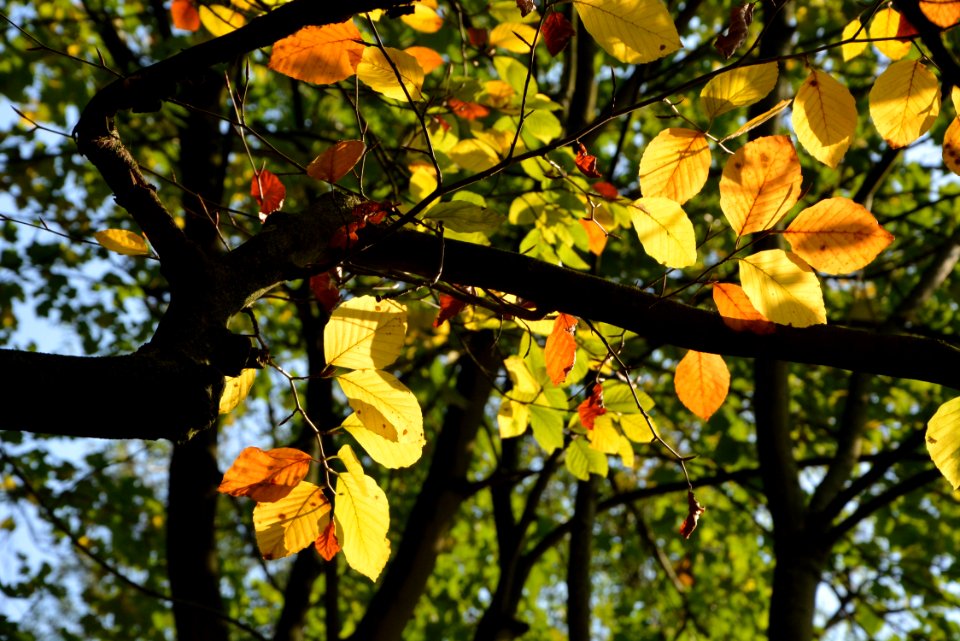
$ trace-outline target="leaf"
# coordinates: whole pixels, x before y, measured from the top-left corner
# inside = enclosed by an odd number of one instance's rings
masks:
[[[861,41],[852,42],[841,46],[841,51],[842,57],[845,62],[851,60],[863,52],[867,48],[868,44],[864,39],[867,34],[859,18],[854,18],[844,27],[841,38],[843,40],[849,40],[856,39]]]
[[[175,28],[193,32],[197,31],[201,25],[200,15],[195,4],[194,0],[173,0],[171,4],[171,17],[173,25]]]
[[[239,376],[235,377],[225,376],[224,389],[219,402],[219,414],[224,414],[228,413],[237,407],[247,396],[255,379],[256,369],[251,368],[247,368],[242,370]]]
[[[701,191],[707,179],[711,160],[710,150],[705,135],[698,131],[682,128],[669,128],[660,132],[647,146],[641,158],[639,168],[639,180],[642,194],[647,197],[665,197],[682,204]]]
[[[443,26],[443,20],[437,12],[437,4],[436,0],[421,0],[412,4],[413,12],[401,16],[401,19],[405,24],[413,29],[422,33],[437,33]]]
[[[326,150],[309,163],[306,169],[307,174],[315,179],[331,183],[335,183],[349,173],[362,157],[366,148],[364,142],[359,140],[348,140],[339,142]]]
[[[851,144],[856,129],[858,113],[855,100],[846,87],[824,72],[813,70],[801,86],[794,100],[792,121],[798,140],[808,152],[818,160],[831,168],[835,168]]]
[[[404,306],[392,300],[378,300],[371,296],[363,296],[344,302],[333,312],[324,332],[324,352],[328,360],[328,366],[344,367],[354,369],[379,369],[390,365],[399,355],[402,349],[407,325],[407,312]]]
[[[458,117],[468,120],[475,120],[487,116],[490,112],[488,108],[476,103],[462,101],[455,98],[450,98],[447,102],[453,114]]]
[[[900,13],[891,8],[884,8],[875,13],[869,25],[869,32],[870,38],[875,40],[880,39],[895,38],[899,35],[901,19]],[[898,60],[906,55],[911,50],[912,42],[902,42],[895,40],[880,40],[873,43],[878,50],[893,60]]]
[[[792,103],[792,99],[784,99],[768,110],[749,120],[732,133],[724,137],[720,142],[725,142],[729,140],[740,136],[752,130],[767,121],[775,117],[788,107]]]
[[[331,519],[315,541],[315,547],[317,551],[325,561],[329,562],[340,552],[341,548],[336,536],[336,525]]]
[[[944,136],[942,148],[942,156],[944,163],[949,170],[956,174],[960,175],[960,117],[956,117],[947,128]]]
[[[424,70],[413,56],[397,49],[385,48],[383,52],[377,47],[365,47],[361,61],[356,68],[357,78],[375,91],[389,98],[406,101],[408,93],[411,100],[418,101],[424,99],[421,90],[424,78]],[[391,61],[396,68],[396,73],[391,65]]]
[[[534,438],[539,446],[549,455],[564,446],[564,436],[565,416],[569,408],[566,393],[558,388],[551,388],[543,391],[533,404],[528,405],[529,422]]]
[[[697,527],[700,515],[706,510],[697,500],[692,490],[688,490],[688,513],[681,526],[679,532],[685,539],[689,539],[693,532]]]
[[[199,7],[199,17],[202,24],[214,37],[219,37],[227,34],[243,26],[246,22],[244,15],[229,7],[222,5],[214,5],[208,6],[204,5]]]
[[[603,176],[596,168],[597,160],[596,156],[590,155],[585,147],[582,143],[578,143],[578,147],[575,159],[575,164],[582,174],[588,177],[598,178]]]
[[[925,441],[931,458],[939,470],[950,483],[954,490],[960,489],[960,398],[954,398],[940,406],[932,418],[928,421]]]
[[[621,435],[616,429],[611,421],[600,420],[595,422],[594,428],[587,432],[587,439],[591,449],[595,450],[604,454],[616,454],[620,451],[621,445],[620,439]]]
[[[876,128],[891,147],[898,148],[908,145],[930,129],[940,110],[940,93],[938,80],[920,61],[904,60],[891,64],[877,79],[869,95],[870,114]]]
[[[564,382],[568,374],[573,367],[576,355],[576,342],[574,338],[575,331],[578,321],[575,317],[561,313],[555,320],[553,330],[547,339],[544,351],[547,373],[554,385],[559,385]]]
[[[345,559],[350,567],[375,581],[385,566],[390,554],[390,543],[386,536],[389,526],[389,508],[386,496],[374,480],[366,475],[346,472],[338,475],[336,486],[336,506],[334,517],[337,527],[336,536],[342,547]],[[344,450],[350,447],[345,445],[339,452],[339,457],[344,458]]]
[[[147,243],[143,236],[134,232],[121,229],[108,229],[93,233],[94,237],[101,246],[110,251],[124,255],[135,256],[148,256],[150,253]]]
[[[696,241],[693,225],[680,205],[667,198],[653,197],[655,198],[641,198],[632,202],[629,207],[633,226],[646,253],[657,262],[672,268],[683,268],[696,263]]]
[[[402,50],[415,58],[422,68],[425,75],[446,64],[443,58],[436,50],[423,46],[411,46]]]
[[[251,182],[250,194],[258,204],[261,222],[265,220],[270,214],[281,209],[285,200],[286,192],[285,187],[278,177],[268,170],[263,169],[255,172]]]
[[[718,355],[689,350],[677,365],[674,380],[675,389],[680,402],[694,414],[706,422],[723,404],[729,390],[730,373],[722,357]]]
[[[632,64],[644,63],[659,59],[681,48],[681,43],[674,23],[669,13],[660,0],[574,0],[574,5],[586,30],[606,52],[621,62]]]
[[[568,44],[575,32],[570,22],[562,13],[555,11],[550,11],[544,20],[542,27],[542,35],[549,53],[554,57],[560,53]]]
[[[390,441],[423,443],[424,437],[420,405],[412,392],[390,373],[377,369],[367,369],[348,372],[336,378],[350,405],[365,428]]]
[[[588,481],[591,473],[602,477],[606,477],[608,473],[608,463],[606,455],[599,451],[590,447],[589,443],[584,438],[577,438],[571,442],[565,453],[565,465],[568,471],[576,478],[583,481]]]
[[[765,317],[778,324],[800,327],[826,323],[826,314],[820,284],[811,268],[798,257],[778,249],[762,251],[740,260],[740,279],[744,291],[755,308]]]
[[[258,503],[254,509],[253,520],[258,547],[263,558],[268,560],[286,557],[303,549],[315,541],[329,520],[330,503],[324,495],[322,489],[316,485],[305,481],[301,481],[285,496],[278,501]]]
[[[725,59],[729,59],[733,54],[745,41],[749,27],[753,19],[754,3],[745,3],[731,7],[730,12],[729,25],[725,34],[718,36],[714,43],[714,47],[721,53]]]
[[[511,381],[512,386],[509,393],[509,397],[521,403],[528,403],[534,400],[541,392],[541,386],[531,372],[522,358],[514,355],[504,359],[504,366]]]
[[[512,438],[519,436],[525,433],[530,421],[530,413],[528,404],[519,402],[511,399],[503,398],[501,402],[497,417],[498,428],[501,439]]]
[[[353,76],[363,56],[365,47],[362,43],[362,36],[352,20],[340,23],[318,26],[308,26],[301,29],[294,34],[278,41],[273,45],[268,67],[293,78],[317,84],[332,84]]]
[[[468,303],[448,294],[441,294],[439,299],[440,309],[436,318],[433,322],[433,327],[439,327],[446,321],[456,316],[466,307]]]
[[[504,221],[503,216],[494,210],[465,201],[451,201],[437,204],[423,215],[423,219],[443,223],[445,228],[455,232],[468,233],[477,232],[488,233],[497,229]]]
[[[577,222],[583,227],[587,234],[588,240],[588,248],[590,252],[597,256],[601,255],[606,245],[608,235],[596,220],[589,220],[581,219]]]
[[[530,50],[530,45],[534,43],[538,32],[533,26],[521,23],[500,23],[490,31],[488,41],[490,45],[502,48],[512,53],[521,54],[528,54]]]
[[[578,405],[577,411],[581,424],[589,430],[593,430],[596,417],[606,414],[607,410],[604,406],[603,399],[603,389],[601,383],[595,383],[589,397]]]
[[[340,300],[340,291],[335,277],[336,273],[336,268],[313,276],[309,280],[310,289],[317,301],[328,314],[336,307]]]
[[[497,149],[487,142],[473,138],[459,141],[447,154],[451,160],[464,169],[475,172],[483,171],[498,164],[501,160]]]
[[[881,227],[873,215],[863,206],[847,198],[836,197],[823,200],[804,210],[795,218],[783,233],[794,252],[815,269],[831,274],[844,274],[861,269],[874,260],[877,255],[891,243],[894,236]]]
[[[516,4],[521,13],[521,17],[526,17],[530,13],[536,10],[535,3],[531,0],[516,0]]]
[[[218,488],[218,492],[236,496],[248,496],[257,502],[274,502],[286,496],[306,477],[312,458],[306,453],[294,448],[277,448],[265,451],[255,447],[247,447],[238,456],[225,474]]]
[[[944,29],[950,28],[960,21],[960,0],[920,0],[919,5],[921,10],[932,23]]]
[[[701,91],[700,98],[708,119],[713,121],[717,116],[739,107],[747,106],[759,101],[772,91],[776,83],[778,75],[778,66],[776,61],[757,65],[738,67],[712,78]]]
[[[720,207],[738,238],[746,234],[771,229],[793,206],[799,199],[801,192],[801,175],[800,164],[792,143],[787,136],[769,136],[750,141],[730,156],[724,168],[720,182]]]
[[[400,442],[388,440],[365,427],[355,413],[351,413],[341,425],[358,443],[375,462],[387,468],[394,469],[408,467],[418,461],[422,455],[424,442]]]
[[[725,324],[735,331],[751,331],[757,334],[769,334],[775,332],[775,325],[758,312],[739,285],[732,284],[716,283],[713,287],[713,300]]]

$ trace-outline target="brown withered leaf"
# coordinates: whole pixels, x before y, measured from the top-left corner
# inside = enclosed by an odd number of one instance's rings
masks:
[[[531,0],[516,0],[517,7],[519,8],[522,17],[526,17],[530,13],[536,9],[535,3]]]
[[[753,19],[754,3],[745,3],[731,8],[730,17],[730,23],[725,33],[718,36],[714,44],[715,48],[728,60],[744,42],[750,25]]]
[[[680,533],[685,539],[689,539],[698,524],[699,516],[707,509],[699,503],[692,491],[688,491],[688,513],[680,528]]]

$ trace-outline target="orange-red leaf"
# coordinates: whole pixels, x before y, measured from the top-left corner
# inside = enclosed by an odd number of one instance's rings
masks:
[[[331,183],[335,183],[351,171],[363,155],[365,150],[365,142],[358,140],[348,140],[339,142],[326,150],[314,159],[306,168],[307,174],[316,179]]]
[[[593,388],[589,397],[578,405],[578,413],[581,423],[589,430],[593,430],[596,417],[603,415],[607,411],[603,403],[603,392],[601,383],[596,383]]]
[[[591,253],[598,256],[603,252],[607,241],[607,234],[596,220],[584,219],[580,219],[579,222],[586,231],[588,240],[588,248]]]
[[[547,49],[551,56],[555,56],[559,53],[566,47],[574,33],[572,26],[568,19],[561,13],[554,11],[548,14],[544,20],[542,27],[542,33]]]
[[[677,366],[674,380],[676,392],[683,405],[701,419],[708,420],[724,402],[729,389],[730,376],[729,371],[721,356],[689,350]]]
[[[453,114],[466,120],[475,120],[487,116],[490,112],[488,108],[476,103],[462,101],[455,98],[450,98],[447,103]]]
[[[555,385],[559,385],[565,380],[567,375],[574,365],[576,353],[576,342],[574,336],[576,326],[578,322],[575,317],[560,313],[555,321],[553,329],[547,339],[544,354],[547,372],[551,380]]]
[[[724,322],[727,326],[736,331],[749,331],[759,334],[768,334],[775,331],[775,324],[765,318],[752,304],[741,287],[734,284],[717,283],[713,287],[713,299]]]
[[[340,301],[340,293],[335,276],[335,268],[326,272],[312,276],[309,281],[310,288],[317,300],[327,313],[331,313]]]
[[[402,50],[406,53],[414,57],[423,69],[424,74],[428,74],[445,63],[442,57],[436,50],[423,46],[412,46]]]
[[[448,294],[440,294],[440,309],[437,317],[433,323],[433,327],[438,327],[451,318],[455,317],[467,306],[467,302]]]
[[[575,160],[576,165],[581,172],[588,177],[598,178],[603,175],[596,169],[597,161],[596,156],[590,155],[585,147],[582,143],[578,143],[578,148]]]
[[[347,78],[354,74],[363,54],[364,47],[361,34],[351,20],[342,23],[319,26],[307,26],[294,34],[277,42],[273,46],[269,63],[270,68],[294,78],[318,84],[331,84]]]
[[[685,539],[689,539],[698,524],[699,517],[706,509],[697,500],[692,490],[688,490],[688,513],[680,528],[680,533]]]
[[[336,536],[336,528],[334,520],[331,518],[328,524],[315,541],[315,547],[318,553],[323,557],[325,561],[331,561],[341,549],[339,542]]]
[[[488,43],[489,37],[489,33],[486,28],[470,27],[467,30],[468,39],[470,44],[475,47],[483,47]]]
[[[617,200],[620,196],[620,195],[616,187],[611,183],[604,181],[600,181],[592,184],[592,190],[606,200]]]
[[[823,200],[802,211],[783,232],[793,251],[811,266],[820,271],[832,274],[843,274],[861,269],[874,260],[878,254],[893,241],[894,236],[884,229],[867,209],[854,201],[840,197]]]
[[[264,169],[255,173],[251,183],[251,189],[250,193],[259,206],[260,218],[262,222],[270,214],[282,208],[286,193],[285,187],[278,177],[268,170]]]
[[[248,496],[258,502],[274,502],[283,498],[293,490],[307,474],[312,459],[308,454],[293,448],[278,448],[265,451],[255,447],[247,447],[240,454],[226,472],[218,488],[219,492],[235,496]]]
[[[173,25],[176,28],[188,31],[197,31],[201,26],[200,16],[196,6],[194,0],[173,0],[171,4],[171,14]]]

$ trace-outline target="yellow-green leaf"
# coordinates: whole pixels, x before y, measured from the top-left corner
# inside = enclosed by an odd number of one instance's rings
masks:
[[[336,486],[336,505],[334,513],[337,537],[349,566],[374,581],[381,573],[390,555],[390,543],[386,537],[389,527],[389,507],[385,494],[371,477],[348,472],[338,474]],[[341,458],[345,456],[341,450]]]
[[[859,18],[855,18],[844,27],[841,37],[842,40],[856,40],[841,46],[841,51],[842,57],[845,62],[854,58],[860,54],[867,48],[868,44],[866,41],[861,42],[860,40],[866,40],[867,33],[860,21]]]
[[[242,370],[239,376],[235,377],[225,376],[224,389],[219,402],[219,413],[224,414],[228,413],[237,407],[247,396],[255,378],[256,373],[256,369],[248,368]]]
[[[612,421],[595,420],[593,429],[587,431],[587,436],[589,444],[592,449],[605,454],[617,454],[621,448],[620,438],[621,436],[614,426]]]
[[[951,400],[940,406],[927,425],[926,438],[927,449],[934,463],[955,490],[960,489],[960,397]]]
[[[96,241],[107,250],[124,255],[137,256],[145,256],[150,254],[150,252],[145,239],[140,235],[130,231],[121,229],[109,229],[93,233]]]
[[[783,233],[794,252],[815,269],[831,274],[843,274],[861,269],[874,260],[877,255],[891,243],[894,237],[881,226],[873,215],[863,206],[847,198],[836,197],[823,200],[804,210],[795,218]]]
[[[940,110],[940,93],[938,79],[918,60],[902,60],[891,64],[877,79],[869,95],[869,108],[871,117],[877,129],[891,147],[898,148],[908,145],[930,129]]]
[[[781,249],[762,251],[740,260],[740,278],[743,289],[752,304],[764,317],[778,324],[800,327],[826,323],[826,313],[819,281],[811,268],[798,257]]]
[[[877,12],[871,21],[869,28],[870,39],[886,39],[876,41],[872,44],[880,51],[893,60],[898,60],[906,55],[910,51],[912,44],[909,40],[905,42],[890,38],[897,38],[900,26],[901,14],[892,8],[884,8]]]
[[[449,158],[462,168],[474,172],[481,172],[499,163],[501,159],[496,148],[485,141],[474,138],[458,141],[448,153]]]
[[[813,70],[801,86],[794,100],[792,121],[798,140],[811,155],[831,168],[835,168],[851,144],[856,128],[858,115],[855,100],[846,87],[823,71]]]
[[[415,57],[398,49],[386,48],[382,52],[378,47],[370,46],[364,49],[362,58],[356,69],[357,78],[372,89],[389,98],[406,101],[408,93],[412,100],[419,101],[424,97],[421,91],[424,78],[424,71]],[[397,67],[395,72],[393,66]]]
[[[700,98],[707,116],[711,121],[717,116],[739,107],[747,106],[759,101],[772,91],[777,82],[778,68],[776,61],[757,65],[739,67],[723,73],[713,78],[706,84],[701,92]]]
[[[219,37],[229,33],[244,25],[246,20],[243,14],[227,6],[221,5],[203,5],[199,7],[199,14],[202,25],[215,37]]]
[[[363,296],[344,302],[333,313],[324,331],[324,350],[329,365],[354,369],[379,369],[390,365],[399,355],[403,346],[407,323],[407,309],[400,303],[390,300],[378,300],[371,296]]]
[[[368,429],[362,424],[355,413],[351,413],[341,425],[357,442],[374,461],[383,466],[392,469],[407,467],[417,462],[422,456],[424,442],[407,441],[405,442],[391,441]]]
[[[571,442],[565,453],[565,465],[567,469],[574,477],[584,481],[589,480],[590,474],[596,474],[602,477],[606,477],[608,472],[608,463],[606,455],[592,448],[585,439],[579,438]]]
[[[423,443],[424,439],[421,408],[414,394],[393,375],[381,370],[367,369],[348,372],[336,378],[351,407],[365,428],[390,441]]]
[[[511,438],[519,436],[525,433],[530,421],[529,404],[522,402],[518,402],[507,398],[503,398],[497,415],[497,420],[500,436],[502,438]]]
[[[646,253],[661,264],[674,268],[688,267],[696,262],[696,241],[693,225],[679,204],[667,198],[656,197],[639,199],[630,204],[631,220]]]
[[[574,5],[586,30],[604,50],[619,61],[631,64],[646,63],[663,57],[679,49],[681,44],[675,25],[669,13],[660,0],[574,0]]]
[[[723,138],[720,142],[724,142],[740,136],[752,130],[760,125],[776,116],[788,107],[791,103],[793,99],[784,99],[768,110],[752,118],[746,122],[736,130]]]
[[[641,157],[639,169],[639,179],[642,194],[647,197],[665,197],[682,204],[698,193],[707,180],[711,158],[706,136],[701,132],[684,128],[669,128],[662,131],[648,144]]]
[[[500,23],[491,30],[488,37],[488,43],[492,46],[496,46],[516,54],[528,54],[537,34],[536,30],[533,26],[521,23]]]
[[[253,519],[258,547],[264,559],[275,559],[284,557],[297,552],[313,543],[329,519],[330,504],[324,495],[322,489],[316,485],[302,480],[290,493],[278,501],[266,503],[258,503],[254,510]]]
[[[532,401],[540,394],[541,386],[529,369],[521,356],[511,355],[504,360],[504,366],[507,371],[512,384],[511,390],[508,393],[509,397],[524,404]]]

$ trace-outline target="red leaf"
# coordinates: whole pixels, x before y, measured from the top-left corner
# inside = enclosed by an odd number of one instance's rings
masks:
[[[201,23],[198,11],[193,0],[173,0],[171,4],[171,15],[173,24],[175,28],[188,31],[197,31],[200,27]]]
[[[688,513],[681,526],[679,532],[685,539],[689,539],[698,524],[699,517],[706,509],[697,501],[693,492],[688,490]]]
[[[467,29],[468,37],[470,44],[475,47],[483,47],[488,43],[489,35],[487,29],[482,28],[471,27]]]
[[[248,496],[258,502],[273,502],[281,499],[300,483],[307,474],[312,458],[304,452],[293,448],[278,448],[265,451],[255,447],[247,447],[240,454],[224,475],[217,491],[234,496]]]
[[[568,19],[561,13],[555,11],[548,14],[545,19],[542,28],[542,32],[547,49],[551,56],[555,56],[563,50],[567,45],[569,41],[574,34],[574,30]]]
[[[748,3],[732,7],[730,13],[730,23],[725,35],[719,35],[713,46],[728,60],[743,43],[747,37],[748,28],[752,22],[753,17],[754,3]]]
[[[582,143],[578,143],[579,147],[577,151],[575,161],[576,165],[581,172],[588,177],[597,178],[603,176],[596,170],[597,160],[596,156],[589,155],[586,148]]]
[[[455,98],[449,98],[448,104],[454,115],[467,120],[475,120],[487,116],[490,112],[488,108],[476,103],[462,101]]]
[[[341,549],[341,548],[336,536],[335,520],[331,519],[328,524],[315,541],[315,547],[318,553],[323,557],[325,561],[331,561]]]
[[[259,207],[261,221],[265,220],[270,214],[282,208],[286,193],[286,189],[277,176],[268,170],[263,169],[254,174],[251,184],[251,189],[250,193],[257,203]]]
[[[553,330],[547,339],[544,353],[547,372],[552,382],[557,385],[563,382],[575,363],[576,351],[576,342],[574,338],[575,329],[578,322],[575,317],[560,313],[554,324]]]
[[[375,201],[366,201],[354,207],[351,214],[355,220],[338,229],[331,238],[329,246],[335,248],[345,248],[359,240],[357,232],[368,224],[376,225],[380,223],[388,213],[390,208],[388,204]]]
[[[593,191],[604,199],[613,201],[619,199],[619,193],[616,187],[611,183],[604,181],[593,183],[592,187]]]
[[[326,272],[312,276],[309,281],[310,288],[317,300],[325,310],[329,313],[334,309],[340,300],[340,294],[336,279],[335,270],[330,270]]]
[[[528,14],[536,9],[535,5],[533,0],[516,0],[517,7],[520,9],[521,15],[522,17],[526,17]]]
[[[915,27],[908,21],[906,17],[901,14],[898,26],[898,30],[896,35],[899,40],[908,40],[919,35],[919,34]]]
[[[605,414],[607,410],[603,405],[602,384],[596,383],[593,388],[591,395],[578,406],[578,412],[581,422],[586,428],[590,430],[594,429],[594,424],[596,417]]]
[[[448,294],[440,294],[440,309],[436,319],[433,321],[433,327],[438,327],[451,318],[455,317],[466,307],[468,303]]]

